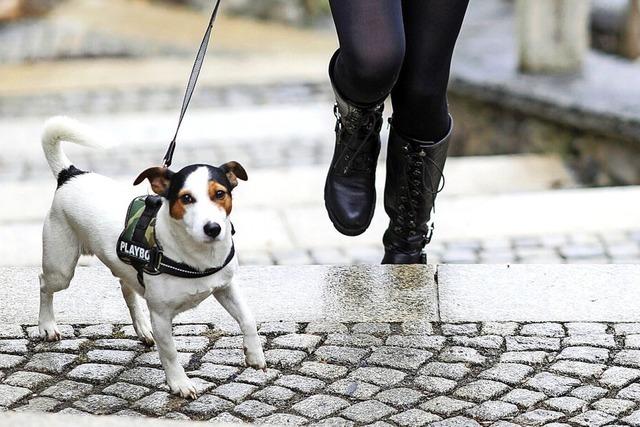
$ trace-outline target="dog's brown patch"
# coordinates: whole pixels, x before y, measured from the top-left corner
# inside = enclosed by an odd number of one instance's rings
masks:
[[[210,199],[224,209],[227,215],[231,214],[232,206],[232,199],[226,187],[218,182],[213,180],[209,182],[209,193]],[[223,198],[219,198],[215,195],[218,191],[222,191],[226,194]]]
[[[186,211],[186,208],[184,204],[181,199],[182,196],[189,193],[189,191],[183,189],[178,193],[178,197],[171,203],[170,208],[170,215],[175,219],[179,220],[183,219],[184,215]]]

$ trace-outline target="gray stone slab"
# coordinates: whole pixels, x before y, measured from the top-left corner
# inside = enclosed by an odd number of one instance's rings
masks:
[[[447,322],[474,321],[636,321],[640,315],[635,305],[628,302],[640,300],[640,289],[637,285],[640,274],[640,265],[441,265],[438,269],[438,283],[441,319]]]
[[[364,266],[242,267],[236,278],[256,319],[260,321],[292,320],[299,321],[317,321],[329,319],[351,322],[399,322],[418,319],[437,321],[437,301],[433,266],[373,266]],[[56,294],[56,315],[59,323],[103,324],[130,323],[130,318],[117,281],[105,267],[78,267],[71,285],[72,290]],[[23,267],[0,268],[0,300],[8,303],[0,305],[0,323],[21,324],[36,324],[38,316],[38,280],[39,268]],[[213,298],[209,298],[197,308],[177,317],[176,323],[230,323],[230,317]],[[95,302],[87,306],[88,299]]]

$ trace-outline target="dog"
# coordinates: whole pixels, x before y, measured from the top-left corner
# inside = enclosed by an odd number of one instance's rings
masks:
[[[51,118],[45,123],[42,139],[44,154],[58,185],[43,227],[43,253],[40,283],[39,334],[45,341],[60,340],[60,333],[56,325],[53,306],[54,293],[68,288],[80,254],[95,255],[119,279],[124,299],[128,307],[136,334],[147,345],[156,344],[171,392],[186,398],[197,398],[196,389],[177,359],[177,353],[172,335],[172,320],[178,314],[196,306],[212,294],[238,323],[242,332],[246,366],[266,370],[266,364],[255,321],[232,279],[239,266],[233,248],[232,233],[233,227],[229,218],[232,208],[232,189],[238,185],[238,180],[247,180],[246,171],[238,162],[229,162],[217,167],[206,165],[190,165],[177,172],[161,167],[153,167],[141,172],[134,184],[148,181],[161,202],[155,221],[155,236],[162,245],[163,255],[200,271],[223,266],[220,270],[206,277],[186,278],[165,274],[138,273],[135,268],[119,259],[116,251],[126,212],[134,194],[132,190],[105,176],[80,170],[73,165],[60,147],[63,141],[91,147],[105,148],[111,145],[100,140],[93,129],[73,119],[59,116]],[[142,310],[140,297],[144,298],[150,313],[150,323]]]

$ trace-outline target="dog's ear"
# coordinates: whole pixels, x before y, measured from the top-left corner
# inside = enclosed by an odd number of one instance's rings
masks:
[[[234,161],[230,161],[220,166],[220,168],[226,175],[233,188],[235,188],[238,184],[238,179],[246,181],[248,178],[247,174],[245,170],[238,162]]]
[[[171,177],[174,173],[167,168],[159,167],[151,167],[142,172],[136,179],[134,182],[134,186],[139,184],[146,179],[148,179],[151,185],[152,190],[159,195],[163,195],[166,191],[169,186],[170,181]]]

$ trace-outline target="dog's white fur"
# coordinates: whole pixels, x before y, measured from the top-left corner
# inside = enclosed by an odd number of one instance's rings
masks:
[[[149,345],[156,343],[169,387],[173,393],[192,398],[196,398],[196,389],[177,360],[177,354],[172,336],[172,320],[177,314],[194,307],[212,294],[238,323],[244,336],[244,349],[247,366],[263,370],[266,365],[255,322],[232,280],[238,268],[237,256],[219,273],[202,278],[188,279],[163,274],[155,276],[144,274],[145,288],[138,283],[135,269],[121,261],[116,254],[116,242],[123,228],[124,216],[135,192],[106,177],[93,173],[87,173],[72,178],[56,191],[51,208],[44,222],[42,272],[40,276],[40,298],[39,331],[42,338],[48,341],[60,340],[60,334],[55,322],[53,307],[53,294],[69,286],[80,254],[94,254],[119,278],[123,295],[130,312],[134,328],[139,338]],[[156,237],[162,242],[164,253],[171,258],[199,269],[204,269],[223,264],[232,244],[230,223],[225,211],[211,201],[207,194],[208,176],[204,167],[189,175],[184,184],[199,201],[189,206],[182,221],[170,217],[168,203],[163,203],[156,220]],[[61,149],[61,142],[66,141],[93,147],[104,147],[110,145],[99,140],[90,128],[70,118],[54,117],[46,122],[42,138],[43,150],[55,177],[72,164]],[[203,225],[209,221],[220,223],[222,230],[214,240],[203,233]],[[139,296],[144,296],[150,313],[151,324],[144,315]]]

